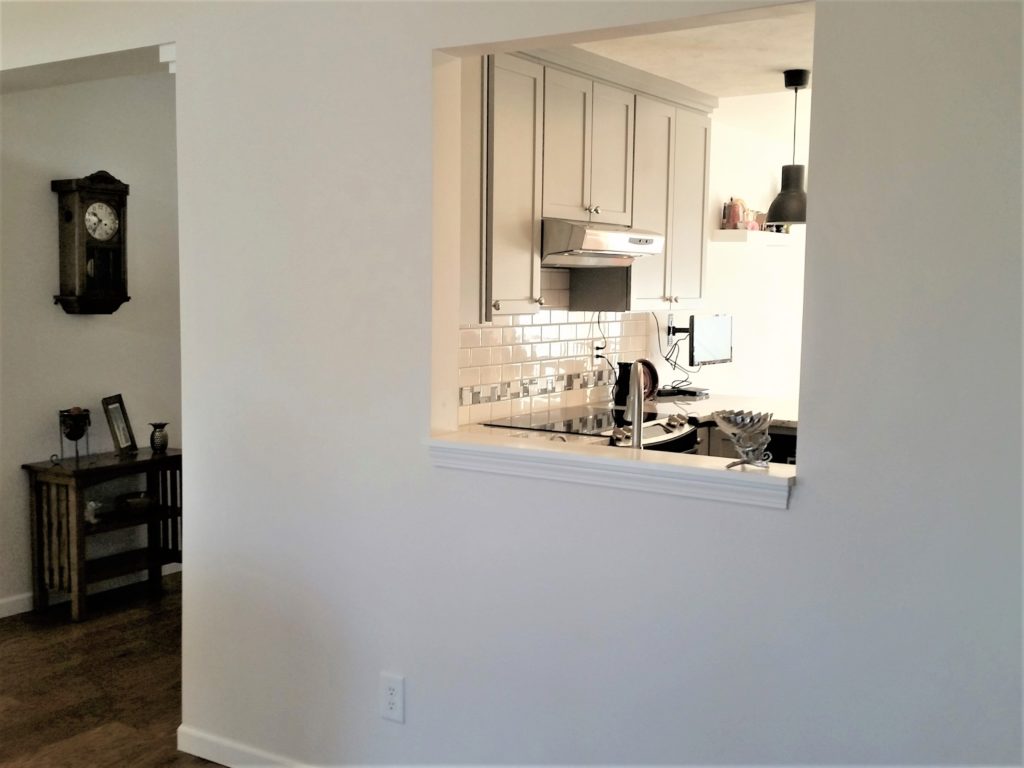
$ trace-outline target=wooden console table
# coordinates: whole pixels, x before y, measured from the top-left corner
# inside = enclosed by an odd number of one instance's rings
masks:
[[[70,592],[72,620],[79,621],[86,617],[86,584],[146,570],[151,589],[159,592],[163,563],[181,562],[181,450],[171,450],[157,455],[145,447],[135,455],[124,457],[111,453],[64,459],[58,464],[46,461],[22,465],[29,475],[34,609],[40,612],[48,607],[50,590]],[[85,517],[84,489],[112,479],[141,474],[146,476],[146,495],[152,502],[139,506],[121,505],[91,524]],[[85,559],[85,540],[89,535],[143,525],[147,526],[147,547],[91,560]]]

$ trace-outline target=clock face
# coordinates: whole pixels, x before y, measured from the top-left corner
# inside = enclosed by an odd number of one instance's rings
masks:
[[[100,202],[95,202],[87,207],[84,218],[86,231],[97,240],[106,241],[113,237],[118,230],[119,222],[116,211],[106,203]]]

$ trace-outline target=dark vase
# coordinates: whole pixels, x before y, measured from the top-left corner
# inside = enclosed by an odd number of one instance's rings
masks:
[[[150,436],[150,445],[153,453],[163,453],[167,450],[169,442],[168,434],[165,430],[167,422],[154,422],[149,424],[153,429]]]

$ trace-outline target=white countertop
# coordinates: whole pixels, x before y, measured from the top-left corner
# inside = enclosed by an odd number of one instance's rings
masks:
[[[713,412],[725,410],[768,412],[773,414],[772,426],[796,428],[798,419],[798,406],[796,400],[788,398],[725,394],[727,395],[716,395],[700,400],[687,399],[673,400],[657,400],[655,410],[661,414],[682,413],[696,416],[702,420],[709,419]]]
[[[467,425],[454,432],[432,434],[428,442],[435,466],[623,488],[786,509],[791,487],[795,481],[794,465],[772,464],[766,469],[741,467],[730,470],[724,468],[732,459],[608,446],[606,437],[558,434],[520,429]],[[717,410],[771,411],[774,415],[773,425],[796,427],[797,403],[780,399],[737,396],[713,396],[703,400],[662,400],[647,407],[660,413],[683,413],[705,419]]]

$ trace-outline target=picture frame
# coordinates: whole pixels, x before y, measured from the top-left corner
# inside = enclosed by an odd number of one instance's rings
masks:
[[[115,451],[123,457],[137,453],[137,447],[124,402],[121,394],[116,394],[102,399],[102,408],[107,420],[113,440]]]

